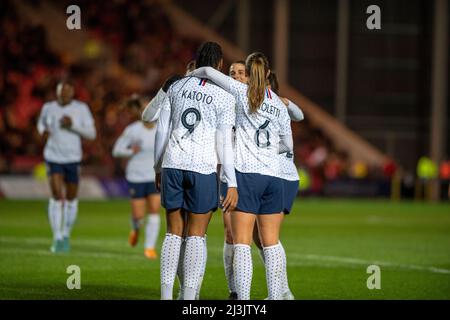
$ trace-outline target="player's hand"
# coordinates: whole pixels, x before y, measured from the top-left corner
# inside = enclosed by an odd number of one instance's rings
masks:
[[[72,119],[68,116],[67,115],[65,116],[60,120],[60,124],[62,128],[69,129],[72,127]]]
[[[173,75],[167,79],[163,85],[162,90],[167,93],[168,90],[172,84],[182,78],[184,77],[177,75]]]
[[[226,197],[225,198],[223,201],[222,208],[223,206],[223,212],[229,212],[233,211],[236,207],[238,200],[238,194],[236,186],[231,188],[228,188]]]
[[[155,176],[155,182],[156,188],[160,193],[161,191],[161,173],[156,173]]]
[[[139,153],[141,151],[141,147],[139,145],[135,144],[136,145],[132,145],[131,148],[134,154]]]

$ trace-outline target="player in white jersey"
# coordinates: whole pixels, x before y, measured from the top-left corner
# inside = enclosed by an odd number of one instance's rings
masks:
[[[291,151],[293,146],[289,115],[283,102],[266,85],[267,78],[270,72],[267,58],[261,53],[253,53],[246,58],[246,71],[249,77],[247,85],[226,76],[211,68],[200,68],[194,71],[192,75],[210,79],[234,95],[237,104],[236,117],[236,175],[239,191],[239,199],[236,209],[231,216],[232,229],[234,244],[234,255],[233,268],[238,299],[250,299],[250,293],[252,274],[252,268],[251,246],[254,225],[257,220],[264,249],[267,285],[269,293],[269,299],[282,299],[281,292],[282,281],[281,273],[285,266],[285,254],[279,243],[279,233],[283,215],[283,184],[279,176],[281,169],[278,154]]]
[[[174,281],[177,270],[184,229],[182,210],[186,211],[187,217],[184,262],[183,299],[190,300],[195,298],[198,281],[204,261],[204,238],[212,212],[216,210],[219,204],[217,171],[218,159],[222,165],[229,188],[223,203],[225,210],[233,210],[237,200],[237,186],[234,168],[234,156],[232,146],[232,127],[235,123],[235,113],[232,107],[235,102],[232,96],[216,85],[205,79],[189,77],[180,80],[171,85],[167,92],[170,102],[170,107],[164,105],[158,121],[155,148],[155,170],[157,174],[157,184],[161,176],[162,203],[166,210],[168,232],[165,237],[161,254],[161,299],[171,299]],[[196,61],[196,66],[209,66],[220,68],[223,62],[221,48],[217,43],[206,42],[199,49]]]
[[[49,201],[48,212],[49,219],[53,234],[53,243],[50,250],[55,253],[70,251],[69,241],[72,228],[77,216],[78,208],[78,202],[77,198],[80,168],[82,156],[81,138],[92,140],[96,138],[96,132],[94,120],[88,107],[85,103],[73,99],[74,95],[74,88],[69,82],[62,82],[57,85],[57,100],[44,104],[39,117],[37,125],[38,132],[46,138],[46,144],[44,150],[44,158],[46,162],[52,196]]]
[[[182,77],[176,76],[169,77],[157,94],[146,106],[142,114],[142,121],[149,122],[156,121],[159,117],[160,112],[163,107],[170,108],[170,102],[167,93],[167,91],[173,83]],[[183,287],[184,279],[184,265],[183,261],[184,259],[186,231],[187,231],[186,224],[187,220],[186,213],[182,208],[182,216],[184,223],[184,233],[182,236],[182,241],[180,249],[180,257],[178,262],[177,275],[179,282],[178,300],[182,300],[184,293]],[[206,265],[207,256],[206,233],[204,239],[204,253],[203,266],[202,266],[196,290],[196,300],[199,300],[200,292]],[[195,60],[191,60],[186,67],[186,73],[193,71],[195,68]]]
[[[289,213],[291,207],[297,193],[298,187],[298,174],[292,158],[287,156],[292,154],[290,153],[279,154],[282,170],[280,176],[283,180],[284,190],[285,207],[290,209],[284,209],[284,213]],[[223,252],[223,259],[225,274],[227,281],[229,292],[229,299],[233,300],[237,298],[234,281],[233,266],[233,240],[231,226],[230,214],[223,213],[224,227],[224,231],[225,238]],[[245,61],[240,60],[232,63],[230,67],[229,74],[233,79],[244,83],[248,83],[248,77],[245,71]],[[298,106],[286,98],[280,97],[288,109],[289,115],[292,121],[300,121],[304,118],[303,113]],[[283,279],[284,277],[283,294],[283,299],[288,300],[295,299],[290,291],[287,280],[287,271],[284,270]],[[258,248],[264,264],[263,248],[260,242],[258,229],[255,223],[253,235],[254,242]],[[278,84],[275,73],[271,71],[268,78],[269,88],[278,94]],[[221,192],[226,191],[226,184],[222,180],[221,185]]]
[[[283,182],[283,194],[284,204],[283,213],[288,214],[290,213],[293,203],[297,195],[299,186],[299,179],[298,172],[293,160],[293,152],[287,152],[279,155],[281,167],[280,177]],[[286,106],[291,120],[296,122],[304,120],[304,116],[302,110],[287,98],[281,97],[280,98]],[[295,298],[290,290],[288,283],[286,261],[284,264],[285,268],[282,273],[282,285],[281,287],[282,299],[287,300],[294,300]],[[255,226],[253,236],[254,242],[259,250],[263,263],[265,263],[264,251],[260,239],[258,230]],[[269,88],[277,94],[279,86],[275,72],[271,71],[268,78]],[[283,251],[285,250],[280,240],[279,243]]]
[[[128,183],[132,209],[131,224],[132,229],[129,235],[129,244],[134,247],[138,243],[139,232],[143,224],[146,212],[148,212],[147,221],[145,228],[145,246],[144,255],[150,259],[156,259],[158,256],[155,248],[160,226],[160,196],[155,184],[155,175],[153,167],[156,126],[153,122],[144,122],[139,120],[134,122],[127,127],[115,143],[113,150],[113,157],[129,158],[126,169],[126,179]],[[141,110],[141,104],[139,98],[132,98],[127,102],[127,106],[136,117],[139,117]]]

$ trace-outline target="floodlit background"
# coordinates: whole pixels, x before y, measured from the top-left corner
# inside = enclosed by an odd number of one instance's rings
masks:
[[[54,288],[60,297],[75,297],[64,288],[58,290],[58,281],[65,281],[65,269],[57,275],[69,261],[83,261],[91,272],[92,289],[75,298],[159,298],[158,264],[149,265],[140,255],[126,246],[129,210],[124,172],[125,162],[112,158],[112,146],[125,127],[133,120],[123,107],[124,101],[133,94],[140,94],[144,105],[154,96],[167,77],[184,73],[187,63],[195,57],[196,48],[205,40],[220,42],[226,59],[225,73],[231,63],[254,51],[264,51],[279,78],[281,94],[298,104],[305,113],[305,121],[292,124],[295,146],[295,161],[301,177],[300,193],[293,214],[286,219],[283,235],[294,294],[299,298],[450,298],[450,220],[448,203],[450,174],[449,85],[449,24],[450,6],[446,0],[279,0],[103,1],[1,0],[0,6],[0,273],[7,283],[0,286],[1,298],[53,298],[47,289]],[[51,236],[45,215],[49,192],[42,154],[44,142],[36,131],[36,121],[43,103],[55,98],[56,82],[65,76],[75,80],[76,98],[88,103],[95,118],[98,135],[95,141],[83,143],[84,157],[82,167],[80,221],[74,232],[73,256],[53,257],[47,251]],[[206,298],[219,299],[227,297],[221,265],[222,220],[218,213],[211,223],[209,240],[211,252],[205,283]],[[389,270],[387,278],[393,280],[377,295],[367,289],[365,266],[376,261]],[[81,30],[68,30],[66,8],[74,3],[81,8]],[[371,14],[365,12],[370,5],[378,5],[381,11],[381,29],[368,30],[366,23]],[[256,264],[254,297],[265,298],[263,269]],[[106,265],[125,271],[115,292]],[[16,274],[4,262],[11,259],[20,265]],[[138,284],[138,278],[145,279],[150,268],[154,277]],[[213,289],[216,280],[223,282],[223,288]],[[134,282],[132,286],[122,293],[123,286]],[[33,291],[27,281],[33,278]]]

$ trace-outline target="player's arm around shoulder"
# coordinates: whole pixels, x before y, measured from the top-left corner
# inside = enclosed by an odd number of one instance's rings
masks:
[[[237,181],[236,181],[234,161],[233,138],[233,126],[235,126],[236,115],[234,105],[235,107],[235,98],[229,94],[222,102],[222,111],[219,116],[218,121],[217,138],[218,140],[216,144],[219,161],[222,166],[224,176],[228,186],[227,194],[222,204],[224,212],[233,211],[237,205],[238,199]]]

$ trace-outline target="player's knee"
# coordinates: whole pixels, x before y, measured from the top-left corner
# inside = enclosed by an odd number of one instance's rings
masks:
[[[175,223],[169,223],[167,227],[168,234],[169,233],[176,235],[180,237],[183,237],[184,235],[184,228],[183,224]]]
[[[206,232],[206,228],[202,226],[196,226],[190,225],[188,228],[187,232],[187,236],[193,236],[204,237],[204,236]]]
[[[236,244],[240,244],[251,245],[252,241],[252,238],[247,236],[243,236],[235,235],[233,239],[233,243]]]
[[[263,239],[263,243],[261,244],[260,242],[259,246],[257,243],[258,248],[262,249],[262,247],[268,247],[276,245],[279,243],[279,239],[277,238],[269,238],[267,239]]]
[[[77,200],[77,196],[75,195],[67,195],[66,200],[68,201],[72,201],[70,202],[75,201]]]
[[[63,197],[62,192],[58,191],[54,191],[53,193],[52,191],[52,198],[56,201],[62,201],[63,199]]]

